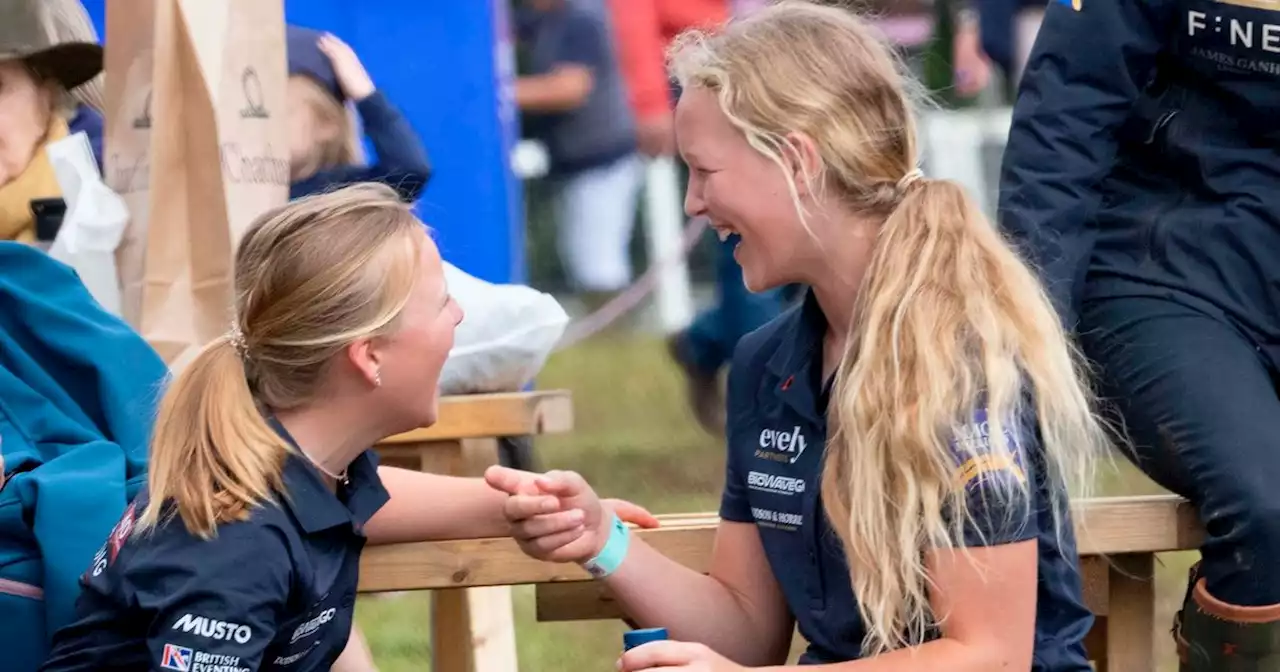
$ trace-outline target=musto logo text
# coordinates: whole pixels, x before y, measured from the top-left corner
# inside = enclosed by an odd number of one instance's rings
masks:
[[[249,642],[251,638],[251,631],[248,626],[212,619],[187,613],[172,625],[172,629],[214,640],[233,641],[242,644]]]

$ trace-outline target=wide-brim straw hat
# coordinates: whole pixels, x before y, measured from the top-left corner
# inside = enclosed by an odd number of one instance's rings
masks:
[[[90,80],[103,70],[103,47],[95,42],[78,41],[55,44],[51,36],[53,32],[48,27],[53,20],[48,4],[39,0],[0,0],[0,61],[21,60],[40,76],[54,79],[70,90]]]

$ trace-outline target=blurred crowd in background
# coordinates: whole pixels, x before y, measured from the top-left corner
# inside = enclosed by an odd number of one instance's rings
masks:
[[[517,75],[512,96],[519,111],[522,136],[545,150],[545,171],[526,184],[528,282],[537,289],[575,298],[579,312],[595,311],[635,282],[638,272],[662,260],[648,259],[638,233],[649,160],[672,159],[685,180],[672,133],[675,92],[665,69],[665,53],[676,36],[689,29],[710,28],[767,4],[767,0],[511,0],[510,27]],[[296,197],[359,181],[376,180],[394,185],[406,201],[418,200],[432,176],[431,150],[415,130],[341,37],[290,25],[287,44],[291,197]],[[921,103],[944,108],[1007,106],[1044,10],[1044,4],[1022,0],[832,0],[871,16],[927,88]],[[16,207],[0,209],[0,236],[16,240],[51,239],[59,209],[25,205],[56,201],[59,189],[39,147],[78,131],[86,132],[101,167],[103,161],[102,76],[66,78],[63,70],[31,68],[18,58],[0,62],[0,126],[5,136],[0,165],[21,178],[5,182],[0,191]],[[732,253],[733,241],[717,241],[709,233],[689,250],[687,264],[705,310],[685,329],[669,338],[669,352],[688,378],[696,418],[710,430],[720,423],[715,380],[739,337],[776,315],[789,298],[786,291],[755,295],[746,291]],[[8,50],[16,55],[37,31],[49,44],[101,41],[79,1],[51,0],[51,19],[37,27],[8,21]],[[65,48],[61,56],[72,71],[87,58]]]
[[[764,6],[767,0],[515,0],[512,7],[515,17],[518,71],[515,98],[522,115],[524,137],[541,143],[548,153],[548,173],[528,188],[530,282],[548,291],[576,294],[587,312],[600,307],[635,280],[636,268],[663,261],[646,259],[636,231],[647,159],[674,155],[673,108],[677,95],[665,71],[665,54],[674,39],[688,29],[709,28]],[[1044,11],[1044,3],[1024,0],[849,0],[834,2],[868,14],[900,52],[904,64],[927,86],[921,104],[948,107],[1009,105]],[[734,240],[717,241],[709,233],[688,256],[692,277],[715,286],[706,308],[688,328],[670,338],[669,351],[689,379],[694,414],[707,429],[719,427],[722,404],[716,393],[717,374],[730,357],[737,339],[777,315],[789,297],[785,291],[754,295],[746,291],[732,253]]]
[[[545,189],[532,189],[533,281],[548,288],[606,295],[626,286],[633,277],[639,248],[630,249],[645,157],[673,155],[672,110],[676,94],[664,71],[664,53],[676,35],[690,28],[711,27],[768,3],[762,0],[515,0],[519,81],[515,95],[523,116],[525,137],[542,142],[551,154]],[[931,101],[950,107],[1007,104],[1043,13],[1043,2],[992,0],[964,3],[954,0],[834,0],[876,17],[876,23],[901,51],[905,63],[927,84]],[[717,267],[709,244],[694,255],[695,277],[710,279]],[[556,233],[544,232],[546,218],[552,221]]]

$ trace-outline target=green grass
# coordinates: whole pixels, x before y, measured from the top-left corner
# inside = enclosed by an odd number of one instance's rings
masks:
[[[660,513],[707,511],[716,509],[723,478],[723,448],[720,442],[699,429],[688,409],[682,379],[658,339],[609,333],[552,356],[538,382],[539,388],[572,390],[575,409],[575,430],[568,435],[540,437],[536,449],[544,469],[571,469],[582,473],[603,496],[627,498]],[[535,620],[532,588],[518,587],[515,592],[518,652],[521,672],[552,672],[611,669],[621,647],[622,624],[612,622],[539,623]],[[356,615],[381,672],[404,672],[430,669],[429,602],[427,594],[405,594],[360,600]],[[1182,597],[1187,569],[1195,554],[1171,554],[1160,559],[1157,641],[1167,645],[1170,617]],[[1100,475],[1099,494],[1147,494],[1160,490],[1124,463]],[[1163,669],[1175,670],[1171,650],[1165,651]]]

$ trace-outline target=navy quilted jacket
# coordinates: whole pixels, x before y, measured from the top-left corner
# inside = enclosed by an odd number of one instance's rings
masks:
[[[1072,327],[1081,301],[1128,296],[1175,297],[1215,314],[1227,315],[1266,338],[1280,337],[1280,166],[1280,0],[1053,0],[1021,86],[1003,165],[999,221],[1038,265],[1068,325]]]

